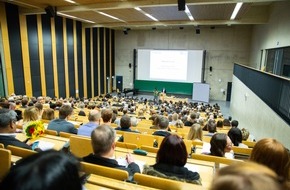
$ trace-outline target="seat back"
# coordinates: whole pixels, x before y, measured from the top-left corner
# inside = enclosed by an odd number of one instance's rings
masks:
[[[144,174],[136,173],[134,175],[134,180],[138,183],[136,184],[141,185],[159,189],[174,190],[184,190],[193,189],[198,190],[205,189],[202,186],[188,183],[181,182],[163,178],[148,175]]]
[[[18,156],[22,158],[26,158],[27,157],[37,153],[36,151],[31,150],[15,146],[12,145],[8,145],[7,148],[8,149],[11,151],[12,155]]]
[[[102,176],[111,178],[123,181],[127,180],[129,177],[129,175],[127,171],[113,168],[102,166],[94,164],[83,162],[81,162],[81,171],[82,171],[88,174],[93,174],[100,175]]]
[[[250,156],[252,152],[252,148],[244,148],[233,146],[232,149],[233,150],[235,154],[243,155]]]
[[[0,167],[0,183],[9,171],[11,166],[11,151],[3,148],[0,148],[0,164],[1,162]]]
[[[117,140],[116,145],[117,147],[129,149],[137,149],[138,148],[136,144],[129,143],[119,142]]]
[[[67,138],[70,138],[70,136],[74,135],[74,134],[60,131],[59,134],[59,136]]]
[[[160,148],[156,148],[151,146],[141,145],[141,149],[147,151],[148,152],[157,153],[159,149]]]
[[[45,134],[54,135],[54,136],[58,136],[58,132],[54,130],[52,130],[46,129],[45,132]]]
[[[91,143],[91,139],[87,137],[74,135],[71,135],[70,138],[70,149],[71,153],[75,155],[77,157],[81,158],[88,155],[89,154],[93,152],[92,146]]]
[[[0,143],[0,148],[4,148],[4,144]]]

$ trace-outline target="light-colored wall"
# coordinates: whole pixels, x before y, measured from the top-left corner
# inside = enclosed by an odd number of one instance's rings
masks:
[[[282,143],[290,150],[290,143],[289,139],[290,133],[290,128],[286,122],[278,115],[258,97],[246,86],[240,81],[237,77],[233,76],[233,80],[232,97],[230,108],[232,117],[239,121],[239,128],[246,128],[250,130],[250,134],[254,135],[256,140],[259,140],[263,138],[271,137],[276,139]]]
[[[122,31],[116,31],[115,36],[115,55],[116,75],[120,75],[123,76],[123,88],[132,88],[133,82],[133,70],[128,68],[129,63],[133,63],[133,49],[175,49],[206,50],[205,71],[205,81],[210,84],[211,88],[210,97],[211,100],[226,100],[226,92],[225,95],[221,92],[221,88],[227,90],[227,83],[232,81],[233,66],[234,62],[247,65],[249,61],[252,29],[252,26],[224,26],[211,29],[209,27],[203,28],[202,26],[200,35],[195,34],[195,29],[186,29],[181,30],[177,29],[143,30],[130,30],[128,35],[124,35]],[[209,72],[209,67],[212,66],[213,70],[211,74]]]
[[[290,1],[286,2],[277,2],[269,9],[270,13],[269,23],[265,25],[257,25],[253,27],[253,32],[251,49],[250,66],[255,68],[260,69],[261,50],[263,50],[263,54],[265,53],[265,49],[277,48],[281,47],[290,46]],[[263,62],[262,66],[265,64]]]

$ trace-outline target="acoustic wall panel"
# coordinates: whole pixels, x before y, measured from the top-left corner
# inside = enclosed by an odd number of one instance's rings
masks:
[[[94,51],[93,56],[93,61],[94,69],[93,67],[94,79],[93,77],[94,85],[94,94],[97,95],[99,94],[98,87],[98,80],[99,82],[98,77],[99,79],[98,70],[98,58],[99,54],[98,43],[98,28],[93,28],[93,53]]]
[[[100,94],[104,94],[105,92],[105,63],[104,58],[105,60],[104,53],[104,45],[105,41],[104,36],[104,28],[99,28],[100,36],[99,34],[100,38],[100,51],[99,49],[100,55],[100,91],[101,89]]]
[[[88,28],[86,28],[86,57],[86,61],[87,61],[86,65],[87,71],[87,84],[84,85],[87,85],[87,91],[88,97],[91,97],[92,95],[92,89],[90,84],[91,84],[91,55],[90,56],[91,49],[90,42],[91,30]]]
[[[78,21],[76,22],[77,38],[77,53],[78,61],[77,59],[78,67],[78,80],[79,90],[78,88],[79,93],[79,97],[84,97],[84,93],[83,86],[84,86],[83,82],[83,74],[82,55],[82,23]]]
[[[74,48],[73,31],[73,20],[69,19],[66,20],[67,34],[67,43],[68,59],[68,63],[69,87],[69,92],[70,96],[74,97],[76,96],[75,85],[75,78],[74,61]]]

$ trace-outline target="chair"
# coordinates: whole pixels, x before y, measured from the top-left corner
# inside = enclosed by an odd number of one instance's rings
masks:
[[[256,142],[246,141],[242,141],[242,143],[246,145],[250,148],[253,148],[255,146]]]
[[[74,135],[74,134],[60,131],[59,134],[60,137],[70,138],[70,136]]]
[[[81,171],[82,171],[88,174],[93,174],[100,175],[102,176],[111,178],[123,181],[127,180],[129,177],[129,175],[127,171],[113,168],[102,166],[94,164],[83,162],[81,162]]]
[[[242,160],[235,159],[231,159],[223,157],[214,156],[210,155],[200,154],[193,153],[190,157],[196,160],[206,161],[215,163],[214,170],[220,167],[220,164],[230,165],[234,163],[242,162]]]
[[[46,129],[44,133],[50,135],[58,136],[58,132],[54,130],[52,130]]]
[[[233,146],[232,149],[234,152],[236,158],[239,157],[246,159],[249,159],[247,158],[251,155],[252,151],[252,148],[244,148]]]
[[[15,146],[11,145],[9,145],[8,144],[7,149],[11,151],[12,155],[18,156],[22,158],[25,158],[34,154],[38,152],[31,150]]]
[[[116,145],[117,147],[129,149],[137,149],[138,148],[136,144],[129,143],[119,142],[117,140]]]
[[[77,157],[81,158],[88,155],[89,154],[93,152],[93,151],[91,143],[91,139],[87,137],[83,137],[75,135],[71,135],[70,138],[70,152],[76,156]]]
[[[4,144],[0,143],[0,148],[4,148]]]
[[[192,140],[188,140],[184,139],[183,141],[184,141],[187,151],[188,154],[191,154],[192,152]]]
[[[0,164],[1,162],[0,167],[0,183],[2,180],[9,171],[11,166],[11,151],[3,148],[0,148]]]
[[[174,190],[184,190],[193,189],[198,190],[205,189],[202,186],[188,183],[177,181],[172,180],[158,177],[148,175],[137,173],[134,174],[134,180],[138,183],[136,184],[141,185],[159,189]]]
[[[141,149],[147,151],[148,152],[157,153],[159,149],[160,148],[156,148],[151,146],[141,145]]]

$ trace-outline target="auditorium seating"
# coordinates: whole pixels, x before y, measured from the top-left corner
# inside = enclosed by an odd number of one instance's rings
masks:
[[[93,152],[92,146],[91,143],[91,139],[87,137],[79,136],[75,135],[71,135],[73,136],[70,136],[70,152],[77,157],[81,158],[88,155],[89,154]]]
[[[1,162],[0,167],[0,183],[4,177],[8,172],[10,170],[11,164],[11,151],[3,148],[0,148],[0,164]]]
[[[31,150],[15,146],[11,145],[9,145],[8,144],[7,149],[11,151],[12,155],[18,156],[22,158],[25,158],[34,154],[38,152]]]

